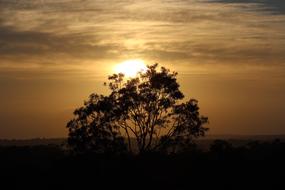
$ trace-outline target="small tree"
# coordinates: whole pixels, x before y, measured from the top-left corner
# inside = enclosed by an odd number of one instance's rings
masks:
[[[162,67],[158,70],[158,64],[148,66],[147,72],[139,72],[137,77],[126,80],[123,74],[115,74],[109,77],[109,82],[104,84],[111,90],[111,94],[107,96],[95,94],[91,94],[89,100],[85,102],[83,107],[76,109],[74,113],[75,118],[68,123],[69,135],[68,141],[75,151],[82,152],[86,151],[105,152],[114,152],[127,150],[131,152],[145,153],[144,152],[167,150],[178,151],[180,146],[181,147],[192,143],[194,139],[204,135],[207,130],[203,125],[208,122],[207,117],[200,116],[199,112],[198,101],[194,99],[181,103],[184,96],[180,90],[177,81],[177,73]]]

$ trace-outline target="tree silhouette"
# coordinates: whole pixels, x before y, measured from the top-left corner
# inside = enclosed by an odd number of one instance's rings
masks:
[[[204,135],[207,130],[203,125],[209,121],[207,117],[200,116],[199,112],[198,101],[194,99],[181,103],[184,97],[183,93],[179,89],[179,85],[177,82],[177,73],[163,67],[158,70],[158,64],[148,66],[147,72],[140,72],[137,77],[126,79],[123,74],[114,74],[109,77],[109,82],[104,84],[110,88],[111,93],[107,96],[95,94],[91,94],[89,100],[85,102],[83,107],[76,109],[74,113],[75,117],[67,125],[69,132],[68,142],[75,151],[80,152],[88,151],[101,152],[119,152],[126,151],[140,153],[165,150],[177,152],[180,147],[192,144],[194,139]]]

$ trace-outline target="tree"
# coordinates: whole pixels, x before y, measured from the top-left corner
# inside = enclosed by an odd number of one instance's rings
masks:
[[[207,117],[200,116],[199,112],[198,101],[193,99],[182,103],[184,96],[177,81],[177,73],[163,67],[158,70],[158,64],[148,66],[147,72],[140,72],[137,77],[126,79],[122,73],[109,76],[109,82],[104,84],[110,88],[111,93],[107,96],[95,94],[91,94],[89,100],[85,102],[83,107],[76,109],[74,113],[75,117],[67,125],[69,132],[68,142],[75,151],[82,152],[86,151],[103,152],[115,152],[126,151],[140,153],[165,150],[177,152],[180,147],[193,143],[194,139],[204,135],[207,130],[203,125],[209,121]]]

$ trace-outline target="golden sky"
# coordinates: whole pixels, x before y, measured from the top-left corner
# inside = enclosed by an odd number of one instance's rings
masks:
[[[28,0],[0,0],[0,138],[64,137],[67,133],[65,126],[67,121],[72,118],[72,113],[92,92],[103,93],[108,92],[102,85],[108,75],[112,73],[116,64],[131,59],[142,59],[148,64],[157,62],[178,72],[182,90],[188,98],[193,97],[199,100],[202,114],[210,117],[210,134],[285,134],[285,100],[285,2],[280,0],[133,0]]]

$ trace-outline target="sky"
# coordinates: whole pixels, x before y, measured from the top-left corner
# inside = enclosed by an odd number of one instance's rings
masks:
[[[0,0],[0,138],[12,138],[65,137],[67,133],[66,124],[72,117],[73,110],[82,105],[92,92],[107,94],[107,89],[102,85],[118,63],[132,59],[140,59],[149,64],[157,63],[179,73],[178,80],[186,97],[198,99],[202,114],[209,117],[210,134],[266,135],[285,134],[285,2],[280,0],[120,0]]]

